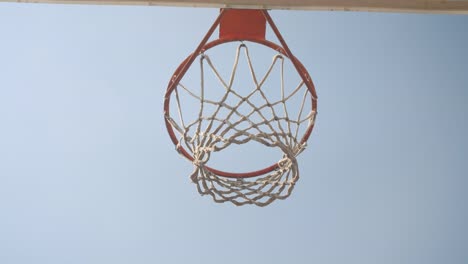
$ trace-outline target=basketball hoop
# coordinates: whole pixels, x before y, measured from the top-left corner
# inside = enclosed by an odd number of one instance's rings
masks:
[[[194,164],[194,172],[190,175],[201,195],[210,194],[216,202],[230,201],[236,205],[253,204],[264,207],[277,199],[285,199],[290,195],[299,177],[299,171],[296,158],[304,149],[313,129],[317,111],[317,97],[313,83],[304,66],[292,54],[274,23],[266,10],[222,9],[218,17],[194,52],[185,59],[177,69],[169,82],[164,100],[165,123],[170,137],[179,153]],[[270,148],[279,148],[284,156],[276,163],[261,169],[248,172],[228,172],[207,165],[212,153],[221,151],[233,144],[242,145],[251,142],[256,142]],[[224,80],[208,54],[209,49],[232,42],[238,42],[233,68],[229,81]],[[261,79],[257,78],[249,53],[249,43],[256,43],[276,52],[266,74]],[[254,88],[243,96],[233,85],[240,55],[245,52]],[[280,99],[272,100],[264,90],[264,84],[277,64],[281,69]],[[199,92],[194,92],[181,82],[196,59],[200,61],[201,84]],[[217,100],[209,99],[208,94],[213,91],[204,87],[205,68],[211,70],[225,93]],[[285,60],[289,60],[300,78],[299,84],[289,93],[285,92],[283,70]],[[197,115],[188,121],[185,114],[182,110],[181,93],[199,102],[200,108]],[[267,22],[282,45],[277,44],[265,39]],[[301,95],[296,111],[297,115],[292,117],[287,102]],[[208,42],[213,33],[219,25],[219,39]],[[247,107],[250,111],[240,112],[240,107]],[[211,112],[207,111],[208,106],[215,108]],[[261,100],[253,101],[254,96],[258,96]],[[227,112],[226,116],[221,116],[221,111]],[[277,110],[282,108],[282,114]]]

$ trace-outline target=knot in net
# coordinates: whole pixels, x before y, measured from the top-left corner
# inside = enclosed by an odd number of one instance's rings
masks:
[[[297,83],[287,89],[285,82],[285,64],[292,65],[288,57],[275,51],[270,65],[266,68],[262,77],[258,78],[253,66],[248,47],[244,42],[236,46],[234,64],[228,79],[223,77],[213,58],[206,51],[198,56],[200,80],[199,89],[189,89],[189,85],[185,85],[179,82],[170,96],[174,100],[173,111],[166,111],[165,116],[172,137],[178,151],[193,163],[194,170],[190,177],[197,187],[199,194],[210,195],[217,202],[230,201],[236,205],[253,204],[264,207],[277,199],[284,199],[290,195],[299,177],[299,170],[296,158],[306,147],[306,141],[310,134],[315,121],[316,111],[315,98],[305,84],[303,79],[298,76],[297,71],[293,68]],[[245,146],[248,154],[255,158],[254,148],[247,146],[254,141],[267,148],[275,148],[281,151],[282,155],[276,163],[264,169],[247,173],[234,173],[221,171],[208,166],[211,156],[215,153],[223,150],[234,144]],[[248,75],[249,84],[234,82],[239,66],[241,53],[245,58]],[[193,84],[188,76],[184,76],[183,82]],[[211,83],[206,80],[207,75],[214,79]],[[273,73],[277,73],[275,81],[271,81]]]

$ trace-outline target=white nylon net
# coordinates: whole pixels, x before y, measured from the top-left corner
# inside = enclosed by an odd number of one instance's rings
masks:
[[[225,80],[215,66],[207,52],[198,56],[200,68],[201,81],[198,93],[190,89],[180,81],[177,87],[171,95],[177,110],[166,114],[166,118],[172,126],[178,137],[179,144],[176,149],[183,147],[193,158],[194,171],[190,177],[197,187],[199,193],[203,195],[210,195],[217,202],[223,202],[230,201],[236,205],[253,204],[260,206],[265,206],[277,199],[285,199],[290,195],[299,177],[298,164],[296,158],[305,148],[307,144],[301,142],[304,132],[314,124],[316,113],[310,106],[311,95],[302,79],[293,89],[285,90],[284,63],[288,58],[278,52],[274,55],[271,63],[263,77],[258,78],[253,66],[247,45],[242,43],[237,46],[234,63],[229,79]],[[240,178],[220,176],[206,167],[213,153],[226,149],[232,144],[241,145],[256,141],[269,148],[278,148],[283,154],[278,162],[276,170],[254,177]],[[250,92],[243,94],[233,86],[242,52],[245,56],[253,84]],[[269,87],[267,92],[265,86],[275,67],[279,67],[280,81],[277,87]],[[186,111],[182,111],[184,103],[181,99],[185,96],[196,100],[199,105],[199,110]],[[206,74],[214,74],[216,80],[221,87],[206,87],[205,78]],[[223,89],[222,93],[216,100],[207,95],[214,89]],[[272,98],[273,89],[279,90],[279,98]],[[295,98],[294,109],[287,103]],[[186,119],[191,114],[193,118]]]

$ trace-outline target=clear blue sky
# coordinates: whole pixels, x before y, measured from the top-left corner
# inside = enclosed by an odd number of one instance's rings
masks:
[[[189,179],[191,165],[177,154],[166,133],[163,121],[162,104],[165,87],[174,69],[195,47],[218,13],[216,9],[10,4],[0,5],[0,264],[47,263],[283,263],[360,264],[391,263],[460,264],[468,262],[468,103],[468,16],[288,11],[271,11],[273,18],[295,54],[310,71],[319,95],[319,116],[309,147],[300,157],[301,178],[291,197],[265,208],[235,207],[230,204],[214,204],[209,197],[200,197]],[[256,156],[232,157],[232,162],[241,163]]]

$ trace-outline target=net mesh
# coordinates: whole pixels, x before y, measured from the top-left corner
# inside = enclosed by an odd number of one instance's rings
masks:
[[[177,149],[184,148],[193,158],[194,170],[190,177],[197,187],[199,193],[203,195],[210,195],[217,202],[223,202],[230,201],[236,205],[253,204],[260,206],[265,206],[277,199],[285,199],[290,195],[299,177],[298,163],[296,157],[306,148],[306,143],[302,139],[304,132],[314,124],[316,113],[310,106],[311,94],[302,80],[292,89],[285,90],[285,60],[289,59],[278,52],[274,55],[271,63],[263,77],[258,78],[254,70],[248,47],[244,42],[237,45],[234,63],[229,79],[225,80],[215,66],[207,52],[200,54],[198,59],[200,67],[201,79],[200,88],[197,93],[180,82],[172,94],[177,109],[175,117],[166,112],[166,118],[175,131],[179,139]],[[227,148],[232,144],[243,145],[253,141],[260,143],[265,147],[281,149],[282,156],[273,170],[254,177],[229,177],[221,176],[207,166],[212,154]],[[253,82],[253,89],[245,95],[235,89],[233,84],[235,79],[241,53],[245,54],[249,73]],[[271,88],[266,92],[265,86],[275,67],[279,67],[280,81],[280,97],[274,99],[270,96]],[[224,91],[218,99],[212,99],[208,95],[213,88],[205,89],[205,77],[208,72],[212,72]],[[194,99],[198,102],[200,109],[195,115],[192,110],[193,120],[186,120],[188,115],[182,109],[184,96]],[[293,97],[296,102],[289,104]],[[296,109],[291,111],[291,105]]]

